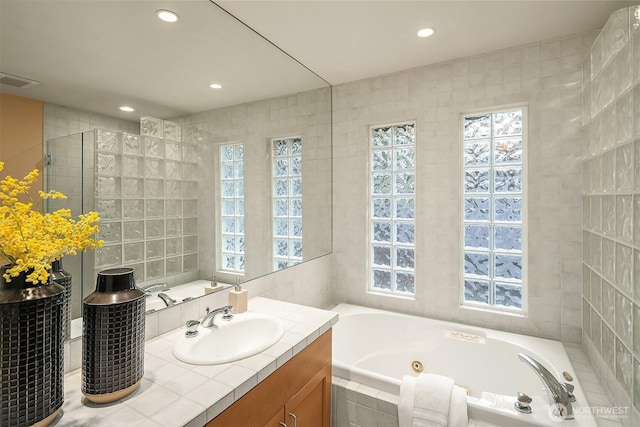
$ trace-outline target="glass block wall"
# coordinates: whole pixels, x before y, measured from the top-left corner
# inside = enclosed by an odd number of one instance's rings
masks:
[[[197,148],[195,139],[183,134],[183,129],[175,123],[152,118],[142,118],[140,123],[141,135],[95,129],[95,209],[102,218],[100,225],[100,238],[104,240],[104,246],[96,251],[94,274],[103,269],[123,266],[135,268],[137,283],[163,281],[190,273],[196,278],[198,270],[197,199],[198,195],[197,176]]]
[[[621,396],[640,411],[640,51],[639,8],[635,7],[616,10],[598,36],[583,64],[583,339],[586,350],[612,395]],[[616,405],[621,406],[628,402],[617,401]]]
[[[370,161],[370,255],[369,290],[373,292],[410,296],[415,295],[415,262],[416,256],[415,247],[416,141],[416,123],[405,123],[388,126],[376,126],[371,128],[370,141],[371,146]]]
[[[221,186],[220,197],[220,208],[221,216],[220,232],[221,258],[219,265],[221,270],[236,273],[243,273],[245,269],[244,252],[244,150],[243,144],[226,144],[220,146],[220,182]]]
[[[524,310],[527,302],[523,300],[526,282],[525,243],[524,211],[523,206],[525,187],[523,178],[526,174],[524,158],[523,108],[489,113],[468,115],[463,118],[463,204],[464,208],[463,227],[463,304],[506,310]]]
[[[273,269],[278,270],[301,263],[303,258],[303,223],[302,212],[303,208],[302,191],[302,140],[299,136],[294,138],[274,139],[272,143],[273,162],[272,167],[273,223]]]

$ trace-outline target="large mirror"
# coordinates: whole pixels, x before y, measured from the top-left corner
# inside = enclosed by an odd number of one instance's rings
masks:
[[[117,266],[134,266],[139,286],[161,285],[149,291],[155,297],[159,290],[172,298],[149,302],[153,310],[194,297],[175,290],[182,285],[215,278],[219,283],[243,282],[327,254],[331,249],[331,92],[328,83],[208,0],[163,2],[149,1],[38,1],[2,0],[0,71],[18,84],[2,84],[1,92],[44,101],[45,186],[65,193],[69,198],[47,208],[71,207],[74,214],[96,209],[102,217],[100,237],[106,241],[103,249],[63,260],[63,267],[73,275],[72,318],[80,315],[82,297],[93,291],[96,271]],[[161,22],[155,14],[161,9],[176,12],[178,23]],[[117,110],[124,105],[135,108],[134,113]]]

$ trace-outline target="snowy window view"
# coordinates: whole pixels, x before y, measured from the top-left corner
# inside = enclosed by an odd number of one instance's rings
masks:
[[[523,213],[524,169],[523,154],[523,109],[516,109],[491,113],[467,115],[463,118],[463,229],[463,304],[519,311],[523,310],[524,284],[524,245],[525,233]]]
[[[415,122],[395,125],[372,127],[370,137],[370,219],[370,274],[369,289],[374,292],[411,296],[415,295]]]

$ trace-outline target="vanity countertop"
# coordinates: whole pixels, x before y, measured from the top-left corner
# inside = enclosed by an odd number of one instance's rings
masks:
[[[280,319],[285,327],[285,334],[276,344],[263,352],[248,358],[225,364],[200,366],[183,363],[174,357],[172,351],[175,342],[186,330],[182,327],[147,341],[145,348],[145,375],[139,388],[133,393],[117,402],[101,405],[93,404],[84,398],[81,391],[81,370],[75,370],[65,375],[65,400],[62,413],[51,425],[56,426],[90,427],[110,426],[167,427],[196,426],[201,427],[220,413],[329,329],[339,320],[335,312],[259,297],[249,299],[249,311],[270,314]]]

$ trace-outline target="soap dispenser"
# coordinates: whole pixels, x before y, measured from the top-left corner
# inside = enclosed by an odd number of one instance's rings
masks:
[[[218,284],[216,280],[215,275],[213,275],[209,286],[205,286],[204,289],[205,295],[215,292],[223,288],[222,284]]]
[[[248,299],[248,294],[247,290],[241,288],[240,281],[238,277],[236,283],[234,290],[229,292],[229,305],[233,307],[232,312],[235,314],[242,313],[247,311]]]

